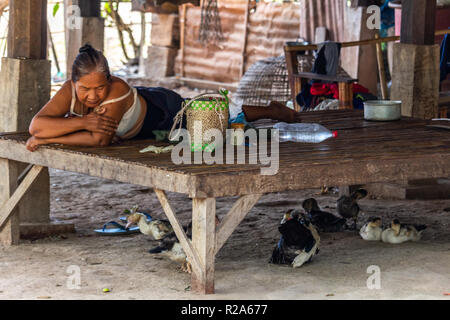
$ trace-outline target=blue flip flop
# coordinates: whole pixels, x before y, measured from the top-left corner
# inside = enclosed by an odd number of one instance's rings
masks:
[[[135,227],[127,228],[125,226],[114,221],[110,221],[110,222],[105,223],[102,229],[98,229],[94,230],[96,232],[102,235],[125,235],[139,233],[139,227]],[[115,228],[106,228],[111,225],[117,227]]]
[[[147,222],[148,222],[152,221],[152,217],[147,213],[143,212],[138,212],[144,214],[146,216],[147,220]],[[119,218],[120,220],[125,222],[127,221],[127,217],[125,216]]]

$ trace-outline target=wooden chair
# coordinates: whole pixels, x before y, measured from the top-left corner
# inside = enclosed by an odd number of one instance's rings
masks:
[[[358,79],[347,77],[323,75],[310,72],[298,72],[298,60],[297,56],[301,53],[303,53],[307,50],[309,46],[304,46],[298,43],[287,42],[284,48],[289,82],[291,90],[291,94],[294,105],[296,111],[300,111],[300,107],[296,101],[296,97],[307,84],[308,80],[321,80],[329,82],[338,82],[339,90],[339,109],[353,109],[353,83],[358,81]]]
[[[353,95],[352,84],[359,79],[355,79],[337,76],[333,77],[307,72],[298,72],[298,54],[307,52],[313,50],[317,50],[317,44],[305,44],[298,42],[287,42],[284,47],[285,56],[291,94],[294,105],[296,111],[300,111],[300,107],[296,101],[296,96],[307,83],[308,79],[322,80],[326,81],[339,83],[339,93],[340,109],[353,109]],[[365,40],[346,42],[342,42],[342,48],[348,47],[368,45],[379,45],[379,50],[381,42],[388,42],[401,40],[399,36],[390,36],[392,37],[378,38]],[[441,117],[447,117],[450,106],[450,96],[449,92],[441,92],[439,98],[439,112]],[[435,36],[450,34],[450,29],[440,30],[435,32]],[[379,69],[383,66],[380,57],[378,57],[378,61]],[[386,91],[382,83],[383,96],[387,95]],[[384,78],[382,74],[382,70],[380,70],[380,79]]]

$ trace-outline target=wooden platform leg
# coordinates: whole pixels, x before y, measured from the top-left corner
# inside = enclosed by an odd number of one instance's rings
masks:
[[[193,198],[192,201],[193,206],[192,215],[192,243],[195,251],[197,252],[202,265],[203,271],[201,275],[194,271],[192,272],[191,285],[192,291],[203,294],[214,294],[214,275],[215,253],[215,228],[216,202],[215,198]]]
[[[5,159],[0,159],[0,207],[9,200],[17,187],[17,179],[19,175],[19,167],[17,162]],[[19,243],[20,233],[20,221],[18,212],[18,208],[15,208],[10,218],[2,228],[0,228],[0,243],[7,246],[14,245]]]

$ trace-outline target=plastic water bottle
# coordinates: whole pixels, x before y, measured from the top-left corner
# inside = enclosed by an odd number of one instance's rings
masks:
[[[274,125],[274,129],[279,129],[279,141],[282,142],[290,141],[294,142],[315,143],[319,143],[333,137],[336,138],[337,136],[337,131],[331,131],[319,124],[311,123],[300,123],[290,124],[281,122]]]

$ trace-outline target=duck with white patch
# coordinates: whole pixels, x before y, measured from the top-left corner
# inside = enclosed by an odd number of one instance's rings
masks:
[[[311,261],[312,257],[319,252],[320,238],[316,228],[311,223],[307,217],[303,215],[300,211],[291,209],[285,214],[282,222],[279,227],[281,237],[278,243],[274,249],[269,263],[278,264],[290,264],[295,268],[300,267],[305,263]]]

